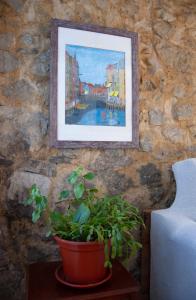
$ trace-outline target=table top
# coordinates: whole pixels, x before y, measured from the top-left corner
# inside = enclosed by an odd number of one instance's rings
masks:
[[[27,278],[28,283],[27,292],[28,296],[27,300],[85,300],[100,299],[105,297],[109,297],[121,295],[127,295],[136,292],[140,289],[138,284],[133,278],[131,274],[116,260],[113,264],[112,273],[112,277],[109,281],[98,287],[87,289],[78,289],[69,287],[62,284],[57,281],[54,274],[57,267],[59,266],[60,262],[47,262],[35,263],[28,266]]]

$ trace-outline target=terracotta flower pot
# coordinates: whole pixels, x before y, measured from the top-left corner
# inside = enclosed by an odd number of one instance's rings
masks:
[[[99,282],[105,278],[108,269],[104,267],[105,256],[104,253],[104,244],[96,242],[80,242],[70,241],[64,240],[56,236],[55,235],[55,239],[60,249],[60,253],[62,258],[63,268],[66,280],[71,283],[80,284],[87,284]]]

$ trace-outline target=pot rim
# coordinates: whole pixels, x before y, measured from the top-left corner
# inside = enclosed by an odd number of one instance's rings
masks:
[[[71,245],[102,245],[106,244],[104,242],[94,241],[82,241],[84,242],[79,241],[75,241],[67,240],[63,239],[56,235],[52,237],[55,239],[58,243],[58,241],[62,243],[65,243]],[[109,243],[109,240],[108,241]]]

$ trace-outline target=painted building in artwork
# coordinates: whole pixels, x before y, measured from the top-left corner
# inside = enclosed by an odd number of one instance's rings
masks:
[[[93,93],[94,85],[90,83],[82,82],[80,82],[80,95],[92,95]]]
[[[92,83],[87,83],[89,90],[89,95],[92,95],[93,91],[92,93],[94,86]]]
[[[102,96],[107,96],[107,88],[104,86],[100,85],[96,85],[92,88],[91,92],[93,96],[99,96],[104,97]]]
[[[90,83],[82,82],[80,82],[80,95],[86,95],[99,96],[103,97],[104,95],[106,98],[107,94],[107,89],[104,85],[100,85],[96,84],[94,85]]]
[[[120,102],[124,107],[125,105],[125,67],[124,60],[121,60],[118,65],[118,70],[119,86],[119,96]]]
[[[125,71],[124,60],[120,60],[119,63],[113,64],[109,64],[106,69],[106,86],[108,90],[108,101],[110,104],[110,102],[120,106],[123,107],[125,106]]]
[[[89,87],[88,83],[84,82],[80,82],[80,86],[79,93],[81,95],[89,95],[90,91],[90,87]]]
[[[79,96],[80,88],[79,69],[79,65],[77,61],[76,56],[71,56],[66,50],[65,53],[66,64],[65,73],[65,99],[67,107],[68,108],[74,106],[74,103],[76,103]]]

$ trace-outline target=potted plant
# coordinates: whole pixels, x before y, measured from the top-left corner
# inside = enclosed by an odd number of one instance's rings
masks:
[[[124,247],[127,248],[127,252],[134,254],[142,245],[134,239],[133,233],[143,222],[136,207],[124,200],[122,196],[118,195],[110,196],[106,195],[101,197],[97,197],[98,189],[91,183],[95,176],[93,172],[86,172],[82,167],[78,167],[68,176],[67,181],[71,186],[70,190],[64,188],[60,193],[54,209],[50,209],[47,197],[41,194],[40,190],[35,184],[31,187],[28,198],[24,202],[25,205],[30,205],[33,207],[32,218],[33,223],[37,222],[45,212],[49,230],[48,235],[53,235],[59,247],[62,259],[63,269],[66,282],[73,284],[79,284],[83,285],[88,284],[98,283],[107,278],[107,272],[112,266],[111,259],[121,256]],[[62,212],[61,203],[66,200],[67,207]]]

